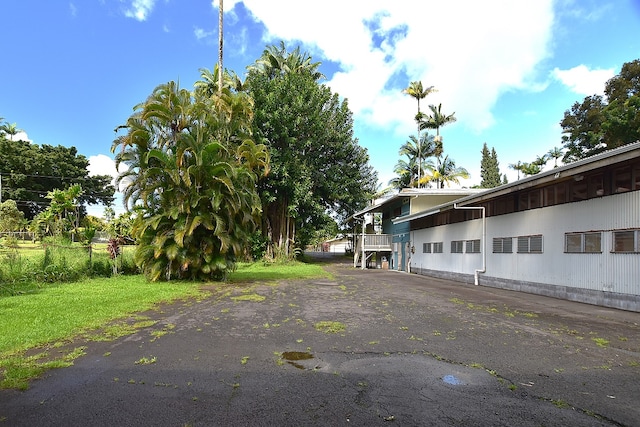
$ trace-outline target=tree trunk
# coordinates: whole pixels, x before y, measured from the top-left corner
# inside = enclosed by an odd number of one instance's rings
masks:
[[[219,76],[218,91],[220,95],[222,93],[223,81],[223,0],[219,0],[219,56],[218,58],[219,68],[218,72]]]

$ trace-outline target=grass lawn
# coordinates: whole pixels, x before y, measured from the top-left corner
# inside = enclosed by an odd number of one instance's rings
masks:
[[[151,308],[154,303],[197,295],[200,291],[197,283],[187,282],[150,283],[142,276],[120,276],[116,278],[103,278],[87,280],[75,283],[49,286],[36,293],[0,298],[0,354],[19,352],[47,343],[69,338],[80,332],[99,327],[114,319]]]
[[[30,379],[35,378],[49,368],[67,366],[77,357],[83,354],[82,349],[77,349],[52,361],[44,352],[38,356],[25,357],[27,350],[48,346],[56,347],[56,343],[73,341],[75,337],[90,333],[116,320],[125,318],[137,312],[148,310],[158,303],[202,296],[201,283],[177,281],[149,283],[142,275],[83,280],[79,282],[48,285],[36,292],[22,295],[0,297],[0,388],[26,388]],[[329,275],[320,265],[300,263],[258,263],[240,264],[235,272],[230,275],[229,282],[234,283],[325,277]],[[136,331],[128,329],[122,333],[132,333]]]

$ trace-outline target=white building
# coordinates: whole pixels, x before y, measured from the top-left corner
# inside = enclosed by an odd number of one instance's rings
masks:
[[[428,209],[394,218],[393,223],[398,226],[409,224],[410,272],[482,285],[545,295],[570,300],[640,312],[640,141],[611,151],[508,184],[464,197]]]

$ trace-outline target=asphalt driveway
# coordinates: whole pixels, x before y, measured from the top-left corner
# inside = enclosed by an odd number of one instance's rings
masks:
[[[640,426],[640,314],[389,271],[353,269],[343,257],[325,259],[334,277],[327,279],[212,287],[212,295],[206,299],[165,305],[143,314],[158,322],[118,341],[88,343],[87,354],[76,360],[73,367],[50,371],[25,392],[0,390],[0,426],[345,426],[349,425],[556,426]]]

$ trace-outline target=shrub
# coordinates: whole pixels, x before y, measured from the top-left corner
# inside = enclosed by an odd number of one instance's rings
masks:
[[[2,239],[0,239],[1,241],[2,246],[9,247],[13,248],[18,247],[18,239],[14,236],[6,236]]]

